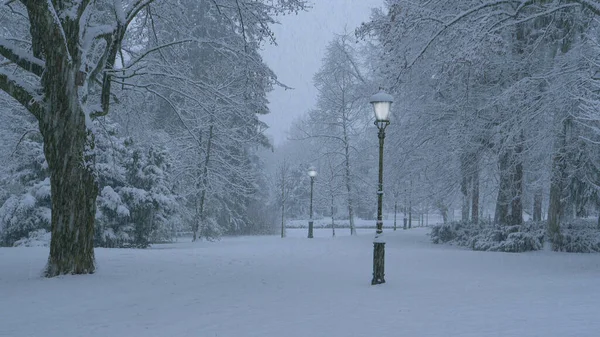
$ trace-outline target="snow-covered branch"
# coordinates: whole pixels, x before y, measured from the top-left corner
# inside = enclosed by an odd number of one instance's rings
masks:
[[[40,103],[41,101],[41,95],[37,92],[41,92],[41,90],[37,91],[29,85],[19,80],[9,73],[6,72],[2,69],[0,69],[0,90],[2,90],[12,97],[35,116],[37,119],[42,119],[43,109]]]
[[[38,59],[28,52],[20,48],[10,41],[1,37],[0,38],[0,55],[5,58],[19,66],[19,67],[36,75],[41,76],[44,70],[45,65],[43,60]]]
[[[469,17],[471,15],[478,12],[491,7],[496,7],[505,4],[517,4],[519,8],[532,1],[506,0],[499,0],[495,1],[489,1],[462,12],[458,14],[453,18],[447,22],[443,24],[443,27],[437,30],[434,34],[421,49],[413,59],[408,65],[407,68],[411,68],[427,51],[440,36],[442,34],[449,28],[462,21]],[[515,13],[515,16],[518,12],[518,9]]]

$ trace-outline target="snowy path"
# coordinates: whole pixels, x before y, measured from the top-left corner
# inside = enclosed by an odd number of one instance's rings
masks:
[[[144,337],[275,336],[280,337],[311,336],[474,336],[558,336],[598,336],[600,332],[600,256],[543,252],[516,254],[475,252],[429,244],[425,229],[389,232],[386,250],[386,285],[370,286],[372,255],[371,230],[356,237],[328,238],[329,230],[318,230],[316,240],[304,239],[305,230],[292,230],[289,238],[265,237],[231,238],[215,243],[161,245],[148,250],[97,249],[98,272],[94,275],[44,279],[37,277],[47,257],[47,249],[39,248],[0,249],[0,336],[20,337],[25,336],[66,337],[73,336]]]

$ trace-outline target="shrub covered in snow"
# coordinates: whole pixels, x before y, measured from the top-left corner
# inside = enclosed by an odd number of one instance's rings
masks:
[[[10,196],[0,207],[0,245],[7,246],[12,246],[18,239],[27,238],[29,233],[34,231],[41,230],[49,231],[51,222],[50,197],[50,183],[48,178],[29,187],[23,194]]]
[[[482,251],[521,252],[539,250],[543,247],[544,237],[544,231],[543,226],[539,223],[529,223],[517,226],[503,226],[491,225],[483,223],[476,224],[455,222],[453,223],[434,226],[431,233],[431,238],[433,243],[448,243],[469,248],[473,250]]]
[[[51,236],[50,232],[43,229],[39,229],[29,233],[27,238],[23,238],[17,241],[12,245],[15,247],[49,247]]]
[[[541,250],[545,241],[552,241],[547,234],[546,222],[528,222],[522,225],[512,226],[501,226],[482,223],[478,224],[456,222],[434,226],[430,234],[432,242],[436,244],[446,243],[469,248],[473,250],[480,251],[523,252]],[[595,221],[575,220],[561,226],[561,234],[555,243],[560,251],[585,253],[594,252],[600,252],[600,234]]]
[[[96,139],[96,173],[100,191],[97,200],[96,224],[94,241],[96,246],[111,247],[146,247],[151,242],[162,242],[171,240],[174,236],[175,221],[183,222],[178,215],[180,200],[174,196],[169,187],[170,158],[165,151],[150,146],[145,148],[135,144],[128,138],[118,137],[115,127],[107,124],[102,127],[103,132],[98,132]],[[22,142],[26,158],[22,163],[17,162],[10,170],[11,174],[0,181],[0,190],[10,190],[0,204],[0,246],[31,245],[40,237],[39,233],[50,231],[51,217],[51,203],[50,182],[40,137],[33,135]]]
[[[600,231],[597,225],[596,221],[592,221],[580,219],[576,219],[568,222],[568,223],[561,225],[561,235],[554,239],[554,246],[560,251],[578,253],[585,253],[600,252]]]
[[[135,145],[131,139],[117,137],[115,132],[109,130],[97,138],[99,151],[97,162],[100,186],[100,193],[97,200],[96,231],[95,244],[104,247],[146,247],[152,242],[161,242],[170,241],[174,236],[174,221],[180,220],[176,213],[179,209],[180,201],[170,190],[168,176],[171,165],[170,158],[164,150],[151,147],[145,148]]]
[[[12,246],[17,240],[28,237],[29,233],[40,229],[50,230],[51,215],[50,206],[50,182],[48,178],[47,162],[44,157],[40,133],[32,132],[26,135],[18,145],[14,154],[15,159],[7,164],[9,174],[3,177],[0,183],[0,190],[9,191],[2,199],[0,206],[0,246]]]

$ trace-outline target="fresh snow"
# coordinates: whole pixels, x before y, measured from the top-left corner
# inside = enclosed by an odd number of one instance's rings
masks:
[[[122,249],[96,249],[98,268],[97,274],[44,279],[39,276],[49,253],[47,248],[0,248],[0,336],[22,337],[29,336],[60,337],[79,336],[143,337],[274,336],[280,337],[423,336],[511,336],[578,337],[597,336],[600,330],[598,315],[600,307],[600,259],[598,255],[555,253],[546,251],[520,254],[475,252],[452,247],[430,244],[425,227],[411,230],[386,231],[386,285],[371,286],[373,230],[359,230],[359,236],[349,238],[347,229],[339,229],[335,238],[330,237],[331,229],[317,229],[315,239],[306,239],[306,229],[289,230],[285,239],[273,236],[226,238],[218,242],[184,242],[154,246],[146,250]]]

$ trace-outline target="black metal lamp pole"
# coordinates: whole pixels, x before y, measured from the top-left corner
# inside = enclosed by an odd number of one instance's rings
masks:
[[[308,171],[308,174],[311,180],[310,197],[310,216],[308,230],[308,238],[313,238],[313,206],[312,208],[313,200],[313,193],[314,179],[317,175],[317,171],[314,167],[310,167]]]
[[[383,194],[383,150],[385,135],[385,128],[389,125],[389,121],[376,121],[375,123],[379,130],[378,134],[379,142],[379,169],[378,192],[377,190],[378,198],[377,213],[376,234],[374,242],[373,267],[373,274],[372,285],[385,283],[384,273],[385,257],[385,243],[382,238],[383,228],[382,210]]]
[[[312,205],[313,201],[313,193],[314,177],[312,176],[310,177],[311,181],[310,200],[310,209],[309,207],[310,212],[310,216],[308,230],[308,238],[313,238],[313,209]]]
[[[370,102],[373,106],[373,110],[375,115],[375,124],[379,130],[378,134],[379,142],[379,166],[378,189],[377,193],[378,197],[377,214],[376,233],[374,241],[373,262],[373,276],[371,284],[374,285],[385,283],[384,273],[385,255],[385,242],[383,238],[383,219],[382,215],[383,195],[383,150],[385,135],[385,128],[390,124],[389,117],[391,104],[393,103],[393,97],[385,92],[380,87],[380,91],[372,96]]]

